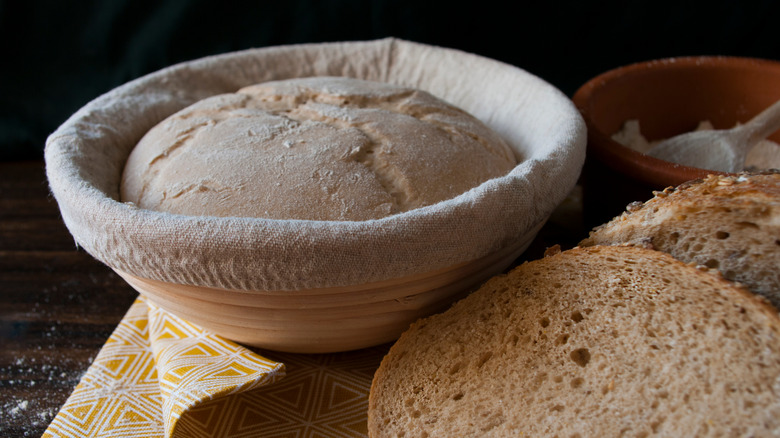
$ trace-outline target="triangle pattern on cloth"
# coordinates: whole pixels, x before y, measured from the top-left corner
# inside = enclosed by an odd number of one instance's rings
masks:
[[[313,376],[296,376],[287,380],[285,385],[274,385],[267,390],[263,391],[262,398],[268,400],[269,404],[281,406],[287,411],[300,413],[302,417],[305,416],[305,412],[307,405],[307,398],[310,394],[310,389],[314,380]]]
[[[328,376],[325,386],[328,390],[322,397],[319,410],[323,415],[330,412],[340,411],[344,408],[361,404],[366,401],[366,393],[364,388],[355,388],[354,385],[348,385],[332,376]]]
[[[88,399],[81,403],[75,402],[64,407],[62,411],[68,414],[70,421],[82,425],[86,425],[95,417],[99,416],[101,411],[103,410],[106,404],[106,400],[102,397],[97,399]]]
[[[157,341],[168,339],[183,339],[191,336],[191,332],[187,328],[187,327],[181,324],[178,324],[170,320],[164,320],[162,322],[164,330],[157,330],[153,338],[156,342]]]
[[[240,409],[235,428],[236,432],[253,431],[267,429],[269,430],[280,424],[280,421],[268,414],[262,405],[258,406],[247,403],[242,405],[242,409]]]
[[[212,348],[207,345],[203,344],[197,344],[186,350],[179,352],[179,355],[184,356],[200,356],[213,357],[219,354]]]
[[[135,375],[136,379],[135,381],[137,385],[159,385],[157,370],[154,361],[151,357],[150,353],[145,359],[139,366]]]
[[[228,377],[237,377],[248,376],[256,372],[254,370],[249,368],[240,363],[233,363],[219,371],[214,373],[209,376],[213,378]]]
[[[200,425],[200,429],[216,431],[226,428],[221,422],[226,412],[223,407],[231,404],[233,394],[273,382],[284,376],[284,365],[261,357],[252,351],[208,333],[153,306],[140,296],[129,310],[45,433],[44,437],[94,436],[163,437],[174,436],[176,420],[192,411],[194,415],[191,421]],[[176,386],[177,382],[186,380],[187,385],[200,388],[195,392]],[[190,355],[179,355],[181,350],[190,352]],[[162,364],[154,359],[170,361]],[[169,379],[164,383],[158,376]]]
[[[247,354],[248,349],[215,336],[154,307],[142,297],[131,308],[46,432],[45,437],[116,436],[161,438],[175,436],[210,437],[300,437],[357,438],[367,436],[367,403],[372,373],[387,350],[387,345],[352,352],[314,355],[268,352],[275,361],[264,358],[265,354]],[[164,371],[181,383],[175,385],[157,378]],[[279,362],[288,364],[288,377],[281,379],[285,369]],[[187,334],[187,338],[175,339],[174,333]],[[156,363],[155,358],[166,360],[165,364]],[[155,333],[166,334],[155,338]]]
[[[202,430],[212,430],[214,424],[216,420],[221,414],[221,403],[204,403],[204,404],[192,409],[188,412],[187,419],[193,426]]]
[[[118,409],[115,410],[115,414],[112,418],[111,427],[103,430],[141,430],[149,427],[149,424],[155,424],[156,413],[141,409],[140,406],[134,405],[131,400],[124,399],[118,403]]]
[[[257,403],[257,398],[252,396],[252,393],[246,393],[246,397],[243,393],[235,410],[235,415],[231,426],[230,433],[237,435],[242,435],[253,434],[261,436],[275,432],[273,431],[290,430],[295,424],[288,419],[268,409],[266,404],[261,402]]]
[[[336,431],[339,433],[333,435],[337,435],[353,437],[363,437],[367,436],[368,432],[367,422],[365,417],[358,416],[354,416],[346,420],[339,422],[335,422],[331,423]]]

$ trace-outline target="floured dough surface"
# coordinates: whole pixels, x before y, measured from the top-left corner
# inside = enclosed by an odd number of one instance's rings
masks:
[[[452,198],[492,178],[506,175],[517,163],[509,145],[477,119],[423,91],[393,85],[347,78],[317,77],[264,83],[244,88],[235,93],[215,96],[193,104],[155,126],[142,138],[129,157],[122,177],[121,198],[142,208],[188,215],[257,217],[276,219],[344,220],[372,220]]]

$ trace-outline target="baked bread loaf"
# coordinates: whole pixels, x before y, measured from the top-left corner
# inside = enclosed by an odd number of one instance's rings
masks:
[[[509,145],[477,119],[423,91],[387,84],[340,77],[314,77],[263,83],[199,101],[164,120],[143,137],[129,156],[122,178],[121,199],[143,208],[187,215],[257,217],[277,219],[344,220],[354,221],[376,219],[452,198],[492,178],[505,175],[517,164]]]
[[[369,401],[369,432],[372,437],[431,437],[556,436],[560,437],[671,436],[767,436],[780,434],[780,318],[770,305],[711,271],[699,270],[660,252],[632,246],[596,246],[574,249],[521,265],[504,276],[495,277],[444,313],[418,321],[392,347],[374,376]]]
[[[780,217],[780,173],[768,171],[761,173],[732,176],[713,176],[683,184],[675,189],[664,190],[647,202],[629,205],[627,212],[591,232],[589,238],[580,242],[580,246],[623,244],[651,245],[654,249],[666,252],[680,260],[720,270],[727,279],[739,282],[755,293],[765,296],[776,306],[780,307]]]

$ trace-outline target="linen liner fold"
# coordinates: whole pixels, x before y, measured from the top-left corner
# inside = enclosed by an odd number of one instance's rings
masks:
[[[377,41],[310,44],[253,49],[185,62],[139,78],[102,95],[78,111],[48,138],[45,153],[49,182],[65,222],[77,244],[110,267],[144,278],[174,283],[238,290],[293,290],[352,285],[403,277],[481,258],[515,242],[543,222],[556,205],[563,200],[578,179],[585,153],[585,126],[575,106],[556,88],[519,68],[468,53],[389,38]],[[347,76],[420,88],[470,112],[504,137],[520,162],[507,176],[493,179],[453,199],[377,220],[354,222],[335,222],[226,217],[190,217],[140,209],[118,201],[118,188],[124,161],[141,136],[162,119],[198,100],[259,82],[312,75]]]

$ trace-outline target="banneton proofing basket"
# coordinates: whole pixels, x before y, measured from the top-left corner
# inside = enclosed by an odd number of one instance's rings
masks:
[[[392,341],[416,319],[439,310],[505,268],[527,247],[550,213],[575,184],[583,164],[586,138],[584,123],[574,105],[553,86],[520,69],[472,54],[393,39],[379,41],[297,45],[248,50],[179,64],[133,81],[101,96],[77,112],[49,137],[45,152],[48,179],[67,226],[81,247],[116,271],[138,291],[166,310],[234,341],[270,349],[295,352],[331,352],[355,349]],[[508,175],[487,182],[451,200],[377,220],[353,222],[309,221],[230,217],[193,217],[146,210],[118,201],[121,172],[131,149],[150,128],[175,112],[203,98],[264,81],[319,75],[344,76],[392,83],[423,89],[466,110],[503,136],[516,153],[519,163]]]

